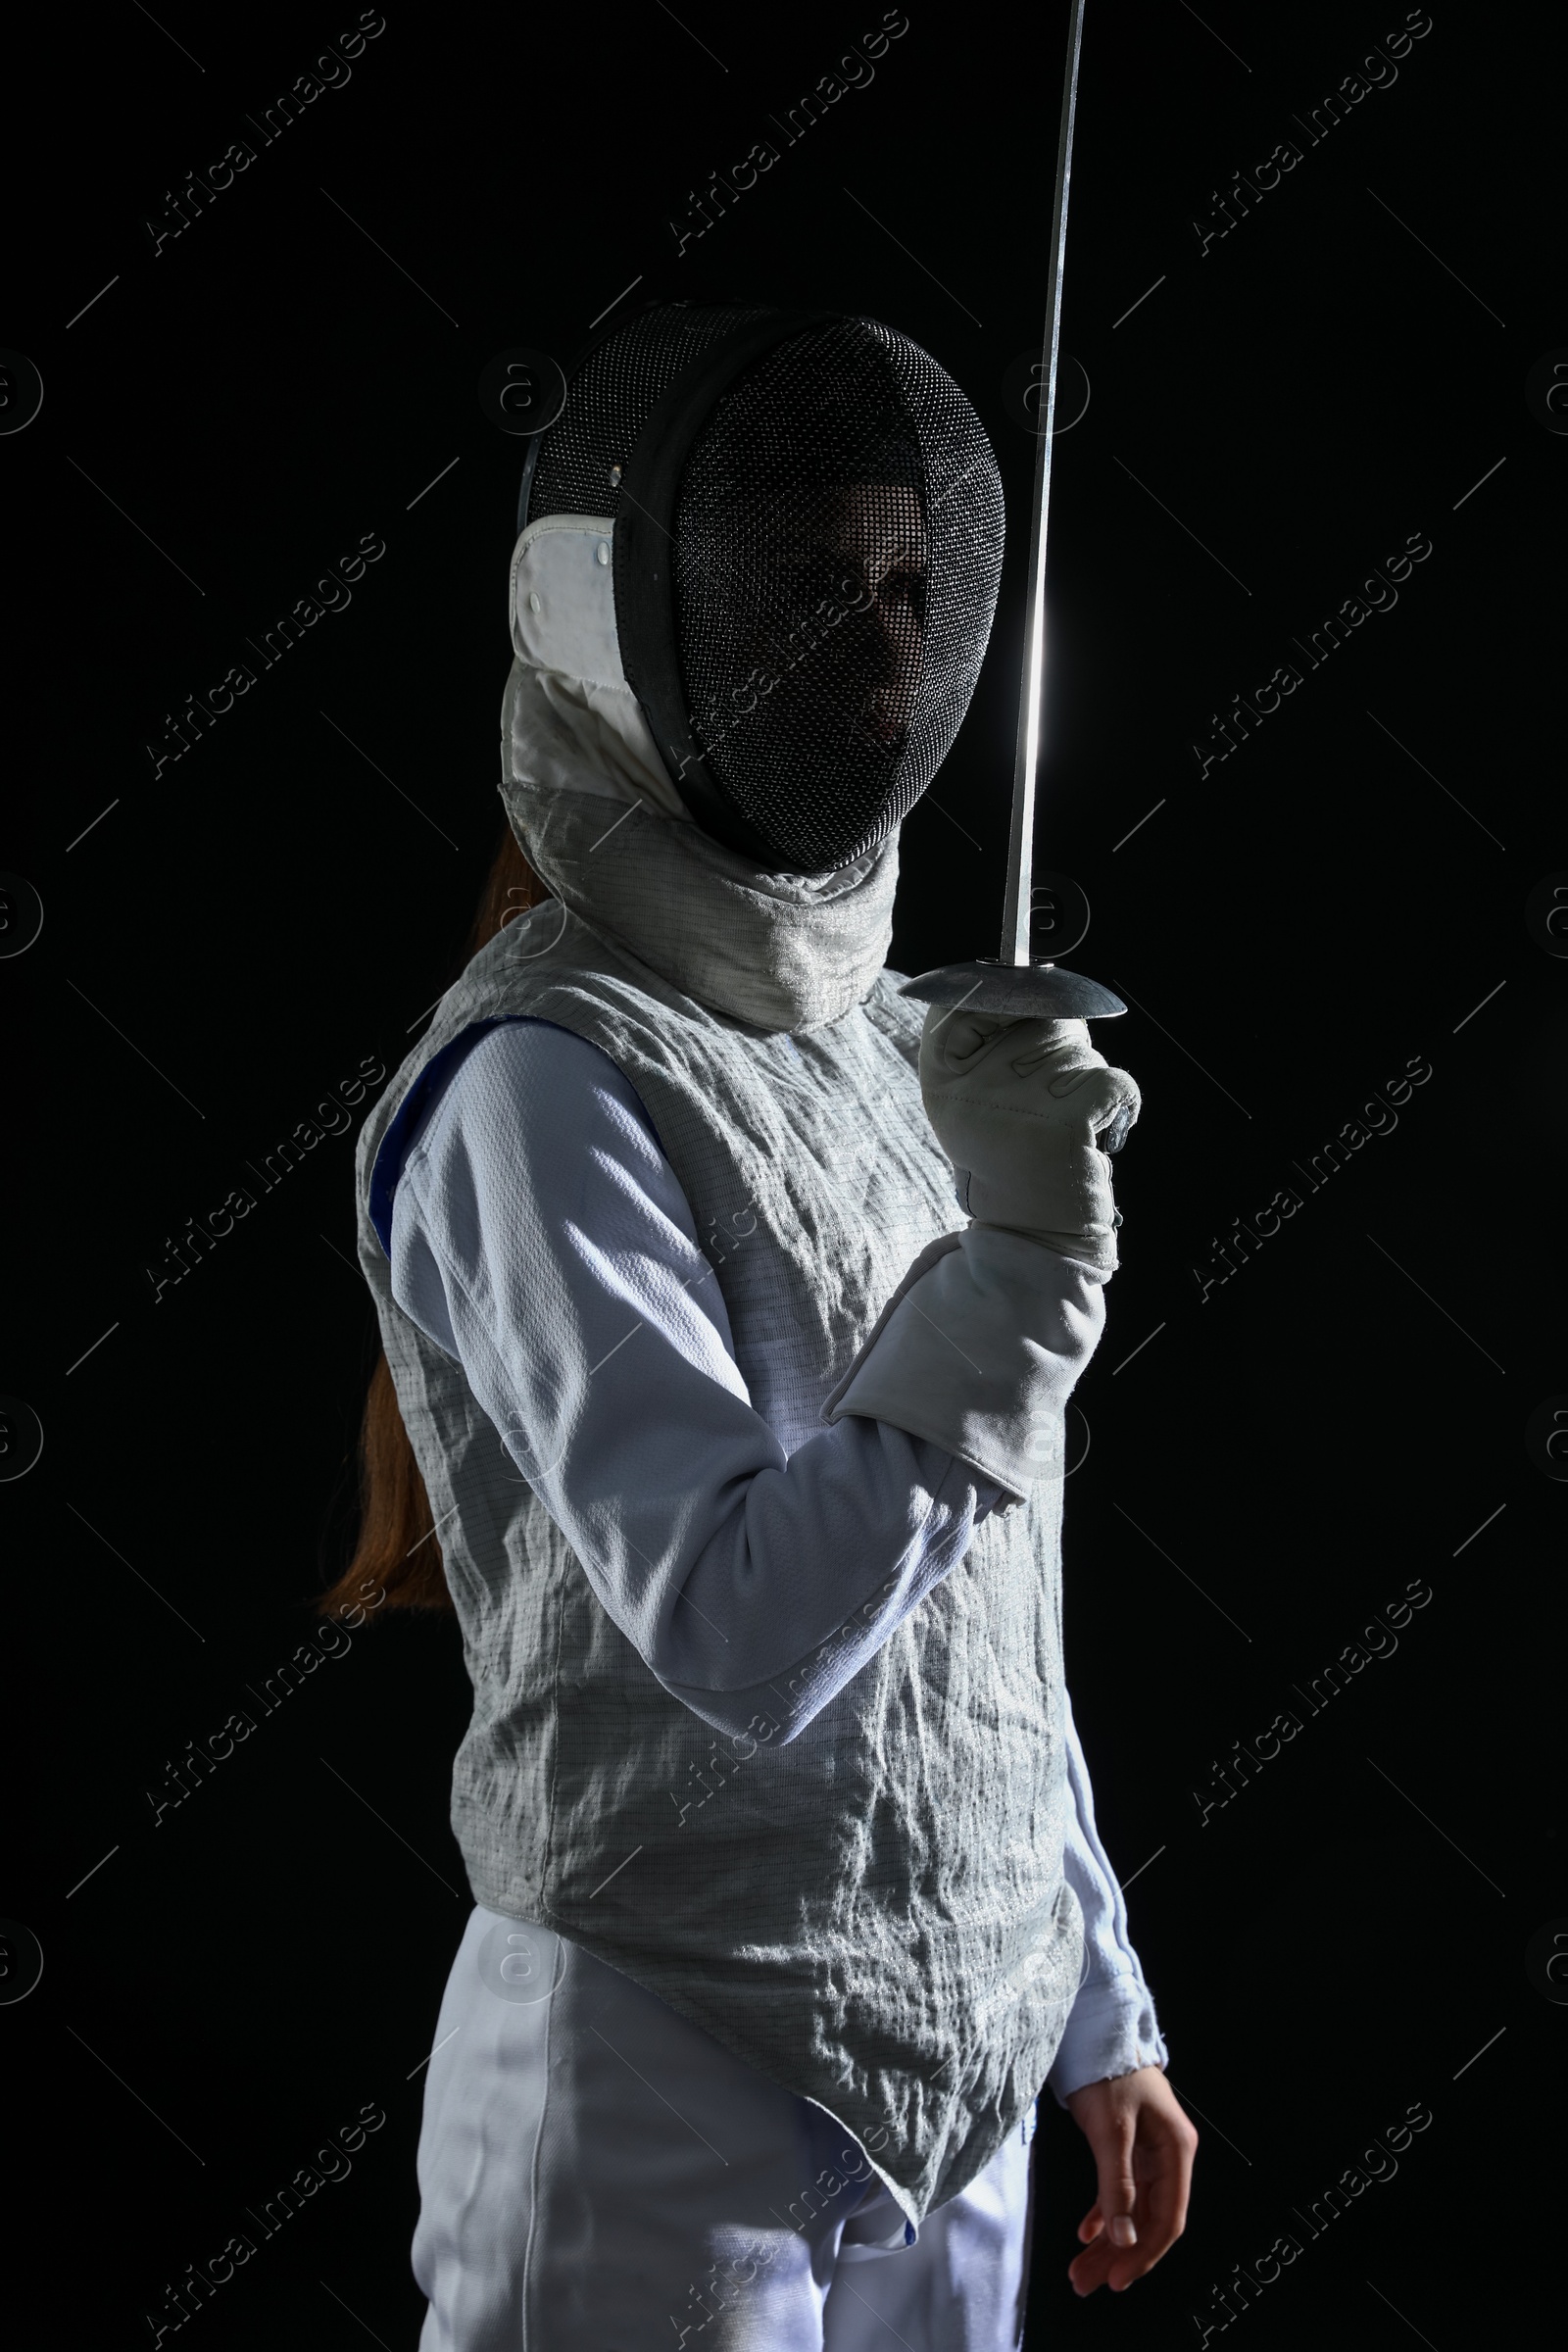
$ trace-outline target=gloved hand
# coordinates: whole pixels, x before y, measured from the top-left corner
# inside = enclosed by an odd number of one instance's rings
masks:
[[[1121,1222],[1112,1198],[1110,1164],[1102,1138],[1117,1149],[1141,1110],[1141,1091],[1128,1073],[1110,1066],[1091,1045],[1085,1020],[1007,1019],[960,1008],[930,1007],[922,1035],[919,1069],[924,1104],[937,1136],[954,1166],[958,1203],[978,1224],[1016,1232],[1109,1274],[1118,1264],[1114,1232]]]

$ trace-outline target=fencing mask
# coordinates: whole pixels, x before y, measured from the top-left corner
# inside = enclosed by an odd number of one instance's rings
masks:
[[[766,871],[818,875],[852,864],[894,832],[940,767],[970,702],[992,624],[1003,560],[1004,507],[996,460],[977,416],[956,384],[917,344],[875,320],[819,313],[656,304],[595,345],[573,375],[562,418],[530,447],[517,528],[554,514],[612,518],[615,621],[622,666],[680,798],[702,831]]]

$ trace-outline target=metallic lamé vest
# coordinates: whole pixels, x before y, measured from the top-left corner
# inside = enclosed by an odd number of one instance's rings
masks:
[[[888,975],[843,1019],[798,1034],[762,1032],[705,1008],[553,902],[507,929],[475,957],[378,1103],[360,1144],[360,1249],[409,1433],[428,1491],[474,1691],[474,1713],[455,1763],[452,1820],[476,1902],[520,1921],[545,1924],[643,1984],[744,2062],[846,2124],[915,2222],[982,2171],[1042,2087],[1079,1983],[1082,1922],[1061,1871],[1066,1791],[1060,1617],[1060,1477],[979,1525],[966,1557],[797,1739],[781,1746],[766,1716],[744,1738],[719,1737],[664,1690],[600,1603],[576,1555],[525,1482],[456,1364],[398,1308],[370,1208],[377,1152],[401,1109],[407,1126],[435,1058],[474,1023],[516,1014],[546,1018],[603,1049],[637,1092],[681,1185],[718,1277],[750,1399],[789,1452],[821,1430],[821,1407],[914,1255],[955,1224],[952,1174],[924,1117],[916,1072],[921,1008],[898,997]],[[375,1213],[389,1222],[383,1170]]]

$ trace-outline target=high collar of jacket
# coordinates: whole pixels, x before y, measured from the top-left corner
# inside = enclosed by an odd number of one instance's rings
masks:
[[[803,1031],[839,1019],[866,997],[887,956],[898,869],[897,833],[851,866],[818,877],[772,873],[758,868],[700,830],[675,790],[622,668],[613,606],[611,520],[556,514],[531,522],[516,542],[509,583],[514,661],[502,708],[502,796],[514,832],[535,871],[572,912],[698,1003],[765,1031]]]

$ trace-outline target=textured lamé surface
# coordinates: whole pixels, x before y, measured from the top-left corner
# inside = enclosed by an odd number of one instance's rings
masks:
[[[767,1034],[705,1007],[553,904],[512,926],[476,957],[377,1106],[361,1143],[361,1249],[405,1417],[431,1499],[474,1690],[474,1714],[454,1767],[453,1820],[476,1902],[557,1930],[646,1986],[769,2079],[818,2102],[857,2133],[913,2220],[975,2178],[1026,2111],[1049,2071],[1079,1983],[1078,1904],[1061,1878],[1066,1790],[1059,1598],[1060,1482],[1042,1482],[1027,1505],[985,1521],[965,1559],[791,1744],[722,1742],[663,1690],[617,1628],[454,1364],[399,1310],[365,1200],[373,1157],[400,1103],[428,1061],[474,1020],[523,1013],[565,1026],[606,1052],[636,1089],[692,1206],[699,1234],[718,1233],[716,1271],[751,1399],[790,1450],[818,1430],[822,1406],[915,1253],[953,1224],[951,1171],[924,1118],[916,1072],[920,1015],[885,977],[844,1017],[801,1034]],[[714,1785],[711,1802],[681,1812],[695,1766]]]

